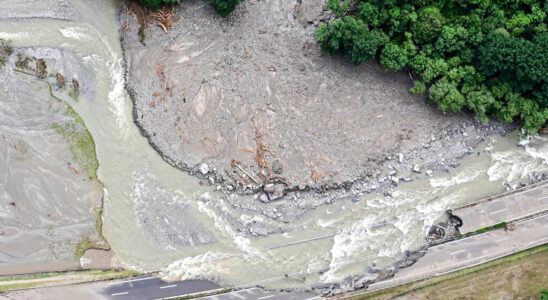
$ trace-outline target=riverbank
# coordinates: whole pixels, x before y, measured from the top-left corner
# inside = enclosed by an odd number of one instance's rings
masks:
[[[52,48],[30,48],[12,47],[2,40],[2,66],[0,73],[4,96],[0,111],[4,121],[1,131],[4,142],[1,147],[3,163],[0,169],[4,175],[0,187],[4,196],[2,209],[6,215],[2,220],[0,248],[3,254],[1,275],[63,270],[72,270],[81,268],[79,259],[90,248],[109,249],[108,245],[102,236],[101,218],[103,187],[96,174],[98,166],[93,138],[80,117],[69,103],[76,101],[81,89],[76,76],[82,81],[81,94],[89,96],[87,72],[72,53]]]

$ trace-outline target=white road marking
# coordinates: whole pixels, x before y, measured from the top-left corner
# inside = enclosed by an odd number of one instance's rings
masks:
[[[246,297],[239,294],[237,293],[239,292],[236,292],[229,294],[232,295],[238,298],[242,299],[246,299]]]
[[[489,213],[492,214],[490,215],[494,214],[508,210],[508,208],[504,208],[506,209],[502,209],[494,212]]]
[[[271,298],[277,296],[275,295],[267,295],[269,296],[264,296],[256,299],[258,299],[258,300],[262,299],[266,299]]]
[[[121,293],[116,293],[110,295],[112,296],[125,295],[129,293],[127,292],[119,292]]]
[[[516,223],[518,224],[522,224],[535,220],[540,218],[547,217],[548,215],[548,214],[543,214],[545,215],[538,216],[534,218],[520,222]]]
[[[142,278],[130,280],[123,281],[117,282],[110,282],[109,285],[120,284],[126,283],[129,282],[141,281],[146,280],[154,279],[157,277],[149,277],[145,278]]]
[[[548,237],[547,237],[534,241],[527,243],[529,244],[533,244],[544,240],[548,239]]]
[[[160,287],[160,289],[169,288],[175,287],[178,285],[174,284],[172,285],[164,286]]]
[[[450,253],[450,255],[453,255],[459,253],[467,251],[463,249],[464,250],[461,250]]]

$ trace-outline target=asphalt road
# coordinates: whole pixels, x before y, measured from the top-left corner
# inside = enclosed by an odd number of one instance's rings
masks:
[[[548,213],[530,220],[526,220],[516,224],[515,230],[507,232],[503,229],[496,230],[466,238],[429,248],[427,254],[410,267],[402,269],[391,279],[370,285],[368,290],[374,290],[397,285],[432,276],[440,275],[460,269],[482,263],[507,255],[536,246],[548,243]]]
[[[109,283],[107,287],[101,289],[99,293],[109,299],[118,300],[135,300],[160,299],[180,297],[196,294],[211,293],[218,290],[223,290],[220,286],[212,282],[203,280],[189,280],[167,283],[155,277],[145,276],[144,277],[123,281]],[[197,299],[220,300],[294,300],[319,299],[315,295],[303,293],[294,293],[266,291],[258,288],[249,288],[228,293],[203,297]]]
[[[548,210],[548,183],[535,188],[516,193],[480,203],[474,206],[461,208],[453,210],[452,213],[462,219],[464,225],[459,229],[462,234],[469,232],[485,227],[494,225],[501,222],[513,220],[521,217]]]
[[[200,298],[198,299],[217,300],[241,300],[245,299],[250,300],[305,300],[320,299],[320,297],[312,294],[301,293],[297,293],[277,292],[267,291],[257,288],[252,288],[250,289],[242,290],[224,294]]]
[[[129,280],[109,283],[107,287],[101,290],[100,293],[110,299],[123,300],[137,299],[142,300],[164,298],[180,295],[185,295],[220,289],[220,286],[212,282],[203,280],[189,280],[167,283],[155,277],[146,276]]]

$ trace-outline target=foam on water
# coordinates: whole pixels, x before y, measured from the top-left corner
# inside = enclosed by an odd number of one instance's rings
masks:
[[[9,33],[11,32],[0,32],[0,38],[6,40],[16,40],[25,39],[31,36],[31,34],[27,32]]]
[[[517,146],[509,150],[498,150],[496,145],[490,146],[492,163],[487,172],[490,181],[502,181],[509,183],[533,178],[536,175],[548,172],[548,139],[543,137],[531,137],[526,140],[522,140],[519,147]]]
[[[60,32],[64,37],[76,40],[93,40],[93,39],[87,32],[90,30],[85,28],[79,27],[66,27],[59,30]]]

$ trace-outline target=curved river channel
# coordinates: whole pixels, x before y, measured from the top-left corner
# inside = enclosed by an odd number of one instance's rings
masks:
[[[339,280],[349,275],[361,273],[365,266],[375,263],[379,266],[388,265],[403,255],[403,251],[423,243],[428,227],[441,219],[446,209],[504,191],[503,183],[525,181],[536,173],[548,172],[548,141],[542,137],[520,142],[516,134],[488,139],[478,150],[482,154],[467,157],[457,169],[400,185],[389,198],[373,193],[353,201],[343,200],[317,208],[293,223],[279,223],[264,216],[233,208],[211,187],[200,185],[197,179],[169,165],[153,150],[134,124],[132,117],[132,104],[124,88],[124,69],[116,19],[118,8],[111,0],[69,0],[81,16],[75,21],[48,19],[23,19],[15,21],[0,21],[0,38],[11,40],[14,46],[29,47],[37,46],[59,48],[74,52],[93,74],[93,97],[85,97],[71,104],[85,122],[95,141],[99,164],[98,177],[104,184],[103,234],[126,267],[144,271],[159,271],[169,278],[216,278],[233,285],[244,285],[260,281],[271,287],[300,287],[323,281]],[[263,221],[281,228],[284,233],[252,238],[241,233],[228,222],[232,217],[243,222]],[[329,266],[330,270],[319,275],[318,270]],[[286,279],[284,274],[294,274]]]

